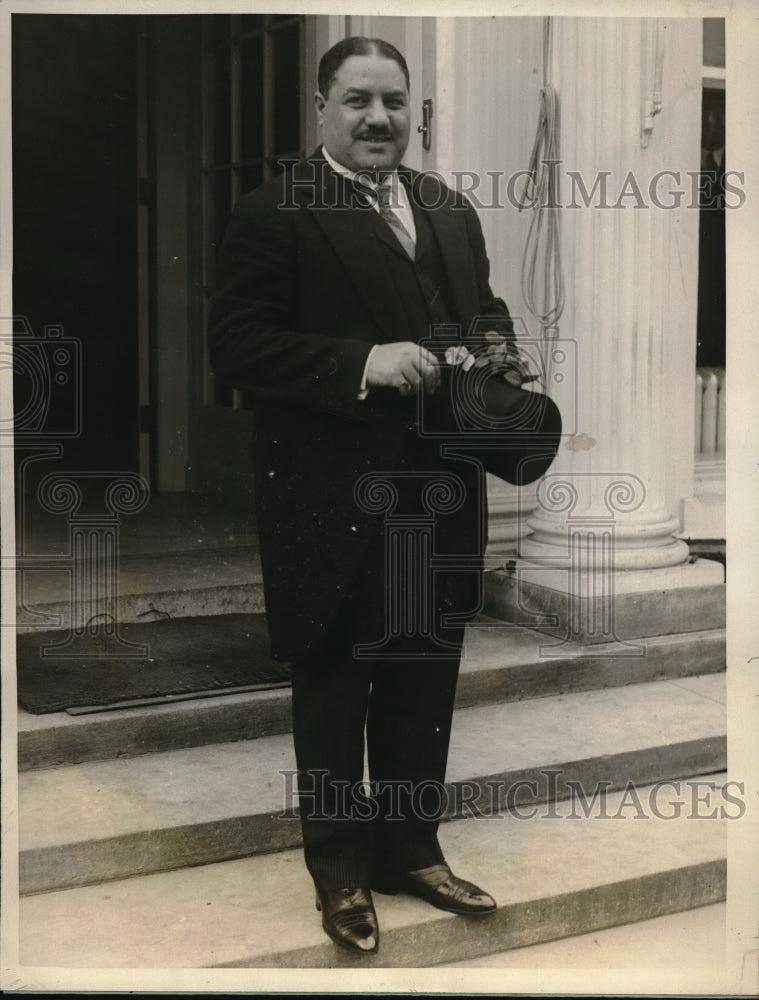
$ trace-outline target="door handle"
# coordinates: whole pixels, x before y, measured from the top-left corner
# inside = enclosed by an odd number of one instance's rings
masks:
[[[432,135],[432,131],[431,120],[433,116],[433,103],[432,99],[424,99],[422,106],[422,124],[418,126],[417,131],[422,134],[422,143],[424,151],[429,151],[431,147]]]

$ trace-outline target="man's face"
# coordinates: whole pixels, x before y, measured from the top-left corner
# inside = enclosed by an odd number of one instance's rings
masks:
[[[372,55],[362,56],[352,55],[340,67],[326,96],[316,93],[316,106],[324,147],[342,165],[356,173],[362,170],[391,171],[400,163],[409,141],[410,119],[408,90],[403,72],[394,60]]]

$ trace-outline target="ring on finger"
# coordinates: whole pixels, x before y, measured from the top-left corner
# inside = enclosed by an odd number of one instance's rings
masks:
[[[412,386],[409,381],[404,379],[400,384],[399,389],[400,393],[406,394],[411,391]]]

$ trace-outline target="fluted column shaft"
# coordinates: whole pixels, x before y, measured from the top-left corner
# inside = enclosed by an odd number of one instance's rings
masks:
[[[692,474],[692,394],[682,393],[684,374],[692,388],[695,345],[698,212],[690,207],[689,169],[698,169],[700,118],[700,27],[696,24],[628,18],[558,18],[553,21],[552,80],[559,94],[561,129],[561,220],[567,302],[558,335],[576,343],[577,370],[552,389],[570,434],[538,495],[538,506],[527,521],[534,534],[520,542],[520,555],[545,566],[566,566],[570,548],[575,562],[591,573],[602,535],[613,548],[600,559],[603,566],[617,570],[650,570],[683,565],[689,557],[687,546],[676,538],[679,502],[688,491],[687,476]],[[662,106],[645,147],[641,142],[642,108],[661,80]],[[677,188],[686,192],[679,207],[667,208]]]

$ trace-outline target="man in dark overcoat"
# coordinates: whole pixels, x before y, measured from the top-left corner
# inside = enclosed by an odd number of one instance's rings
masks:
[[[448,405],[445,348],[465,341],[475,326],[514,341],[506,304],[489,289],[489,266],[480,224],[470,203],[447,188],[435,174],[421,175],[400,165],[410,132],[408,68],[398,49],[380,40],[350,37],[335,45],[321,60],[316,104],[323,144],[313,156],[238,201],[221,248],[209,327],[210,359],[219,378],[253,395],[255,489],[267,615],[274,656],[292,663],[293,726],[305,857],[325,930],[337,943],[364,953],[375,952],[380,938],[370,890],[411,893],[443,909],[467,915],[493,912],[496,903],[487,893],[452,874],[436,839],[464,624],[477,612],[487,530],[483,471],[478,462],[446,449],[427,427]],[[363,785],[366,741],[370,783]]]

